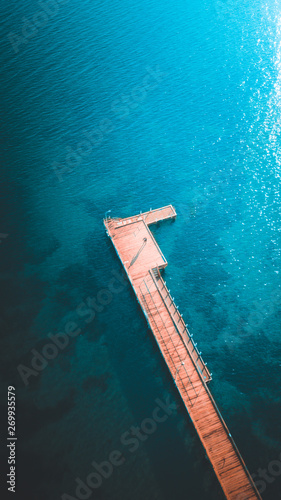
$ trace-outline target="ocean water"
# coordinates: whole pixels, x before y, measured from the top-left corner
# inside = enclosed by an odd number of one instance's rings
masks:
[[[30,0],[13,5],[2,1],[1,102],[2,181],[0,242],[1,292],[1,427],[6,444],[6,401],[8,384],[17,387],[17,497],[21,500],[55,500],[76,498],[76,477],[84,481],[94,469],[91,464],[106,461],[113,450],[121,451],[124,462],[85,498],[101,500],[168,500],[181,499],[220,500],[223,496],[206,456],[131,290],[126,283],[90,317],[89,304],[104,292],[113,276],[123,271],[103,227],[102,220],[107,210],[114,216],[126,216],[172,203],[179,214],[175,223],[163,223],[152,230],[169,264],[164,277],[212,373],[211,391],[250,471],[257,480],[261,468],[269,473],[260,486],[264,500],[276,500],[281,495],[281,473],[271,461],[281,460],[280,418],[281,414],[280,265],[281,255],[280,226],[281,6],[276,0],[224,0],[104,1],[38,2]],[[122,441],[122,436],[151,416],[159,401],[168,400],[177,409],[132,452]],[[40,354],[50,341],[50,336],[66,330],[79,331],[42,369],[24,376],[21,367],[32,368],[33,349]],[[2,469],[6,475],[7,452],[2,448]],[[4,479],[1,499],[8,493]]]

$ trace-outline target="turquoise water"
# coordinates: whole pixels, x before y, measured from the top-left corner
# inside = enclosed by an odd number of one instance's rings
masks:
[[[75,0],[61,3],[42,18],[42,3],[20,1],[16,7],[2,3],[3,16],[2,85],[2,209],[1,235],[2,298],[2,383],[4,416],[7,384],[17,385],[17,498],[25,500],[57,500],[65,493],[75,498],[76,478],[84,480],[93,469],[90,463],[106,461],[113,450],[119,450],[125,459],[89,498],[112,500],[129,499],[169,500],[182,498],[219,500],[223,496],[191,423],[186,414],[131,289],[125,285],[92,317],[81,313],[122,269],[101,223],[107,209],[114,216],[125,216],[172,203],[179,214],[176,222],[154,226],[153,232],[169,264],[165,274],[167,284],[214,377],[209,386],[252,475],[280,457],[280,352],[280,212],[281,6],[273,0],[222,2],[217,0],[128,2]],[[32,348],[41,353],[52,334],[64,331],[70,320],[81,330],[38,375],[31,374],[26,386],[17,369],[20,364],[31,368]],[[133,453],[119,440],[123,434],[152,416],[156,399],[167,400],[179,406]],[[273,500],[280,497],[281,477],[270,474],[262,498]]]

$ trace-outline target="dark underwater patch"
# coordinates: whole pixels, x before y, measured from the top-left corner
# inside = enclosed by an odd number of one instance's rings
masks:
[[[108,379],[112,376],[108,372],[98,376],[91,376],[84,380],[82,385],[84,390],[88,392],[92,391],[99,390],[103,393],[105,393],[108,388]]]

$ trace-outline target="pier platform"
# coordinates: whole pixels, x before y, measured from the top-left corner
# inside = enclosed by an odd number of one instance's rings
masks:
[[[210,373],[172,297],[161,275],[161,270],[167,266],[167,262],[163,254],[149,228],[150,225],[164,220],[176,219],[176,212],[172,204],[162,208],[150,211],[126,218],[104,218],[104,225],[127,274],[133,289],[181,397],[187,411],[192,421],[224,493],[226,498],[230,500],[252,500],[261,498],[244,462],[209,390],[207,384],[211,379]]]

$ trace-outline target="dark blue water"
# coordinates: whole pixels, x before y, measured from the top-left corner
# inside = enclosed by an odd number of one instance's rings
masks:
[[[17,498],[23,500],[51,500],[75,498],[76,477],[84,481],[93,470],[91,463],[106,461],[113,450],[121,451],[124,462],[87,497],[99,500],[171,500],[185,498],[192,500],[219,500],[223,497],[204,451],[181,402],[129,285],[125,285],[90,316],[89,305],[122,269],[101,223],[107,209],[114,216],[124,216],[173,203],[179,215],[176,222],[153,227],[154,234],[169,263],[164,277],[214,377],[209,386],[249,469],[257,480],[260,467],[269,473],[260,486],[264,500],[281,498],[281,466],[273,471],[271,461],[281,460],[280,415],[281,352],[280,335],[280,216],[281,6],[273,0],[231,0],[151,1],[135,2],[74,0],[57,3],[18,2],[15,6],[1,1],[3,45],[1,56],[2,131],[1,261],[1,323],[2,337],[1,386],[4,436],[3,469],[6,475],[6,389],[10,383],[17,388]],[[178,408],[132,452],[120,439],[123,434],[152,416],[158,400],[167,399]],[[68,344],[41,369],[20,377],[19,366],[32,369],[32,348],[40,354],[50,341],[48,335],[66,331],[80,332],[68,337]],[[4,481],[2,498],[7,495]]]

